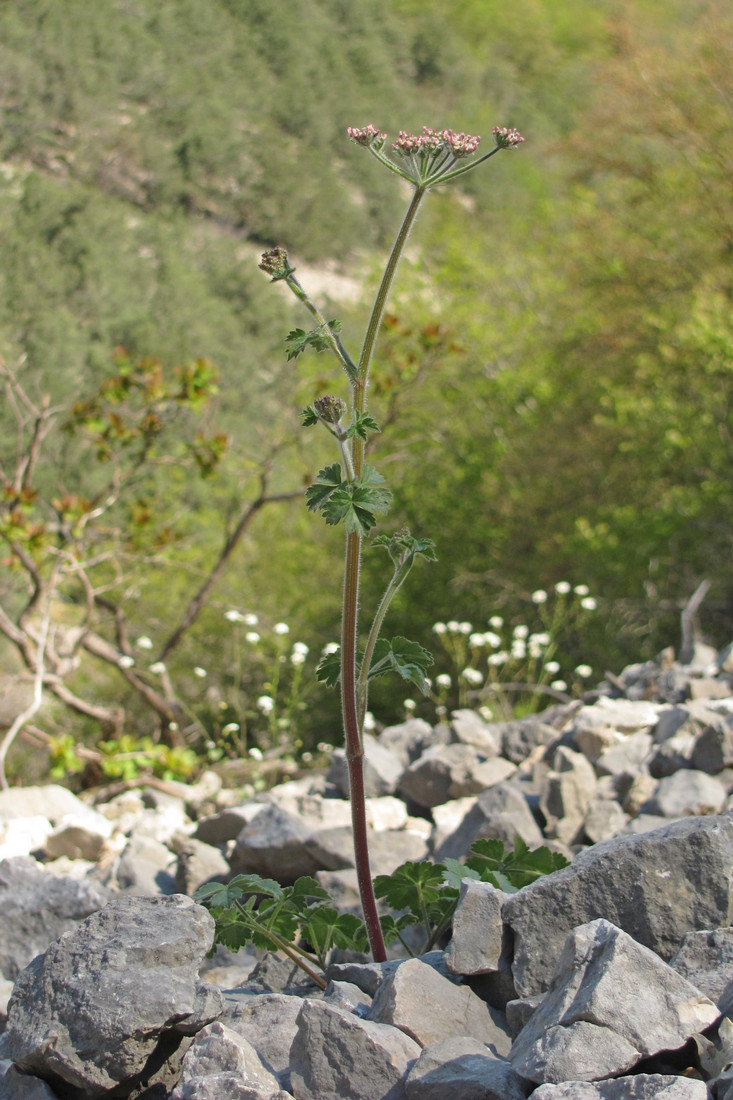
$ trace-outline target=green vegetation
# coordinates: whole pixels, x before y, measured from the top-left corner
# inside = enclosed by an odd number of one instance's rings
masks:
[[[326,969],[329,954],[334,947],[363,952],[368,948],[365,922],[351,913],[339,912],[327,891],[308,875],[297,879],[293,885],[285,886],[255,874],[237,875],[228,884],[209,882],[196,889],[194,897],[209,909],[216,923],[215,942],[235,952],[248,944],[283,952],[323,988],[327,985],[321,973]],[[375,880],[376,895],[393,911],[379,916],[386,943],[399,940],[408,955],[415,956],[431,950],[449,932],[458,903],[462,880],[485,881],[509,894],[569,864],[566,858],[544,846],[532,850],[517,836],[512,849],[506,849],[499,839],[481,839],[475,842],[464,863],[458,860],[405,862],[390,875],[379,875]]]
[[[167,378],[175,365],[213,363],[220,392],[166,424],[151,465],[100,534],[110,558],[92,625],[100,639],[116,646],[121,612],[143,682],[165,702],[166,691],[134,646],[136,637],[150,637],[153,666],[242,521],[246,526],[212,583],[198,616],[163,659],[181,713],[164,721],[116,664],[75,649],[65,684],[102,711],[125,706],[125,734],[159,739],[162,723],[176,721],[186,745],[223,744],[232,755],[338,739],[339,719],[329,694],[315,688],[305,709],[287,709],[293,665],[278,686],[287,724],[256,706],[272,679],[271,663],[223,618],[228,609],[259,615],[263,638],[281,621],[316,655],[330,642],[341,594],[341,547],[294,502],[260,507],[259,498],[299,496],[330,459],[327,441],[302,447],[297,411],[327,390],[322,354],[288,358],[281,335],[301,323],[287,298],[271,292],[255,266],[262,248],[280,243],[324,280],[323,315],[360,323],[374,290],[374,256],[387,245],[402,206],[399,187],[345,139],[346,126],[449,126],[487,137],[494,124],[517,126],[528,139],[521,153],[434,195],[414,233],[376,352],[369,409],[384,433],[368,437],[369,458],[390,476],[393,525],[433,536],[439,561],[392,604],[393,631],[431,648],[432,624],[460,618],[486,632],[490,614],[525,622],[534,590],[587,584],[599,608],[563,636],[561,679],[582,662],[601,672],[679,642],[678,611],[704,577],[713,582],[700,619],[712,642],[730,641],[733,582],[730,575],[733,327],[730,322],[732,18],[719,2],[520,0],[508,7],[495,0],[351,0],[68,0],[12,0],[0,6],[0,233],[0,354],[38,412],[47,393],[58,427],[77,401],[93,401],[117,368],[116,347],[134,364],[154,357]],[[56,523],[52,502],[90,501],[108,476],[89,434],[48,433],[19,513],[13,491],[18,458],[28,454],[30,411],[21,443],[17,410],[8,392],[0,413],[0,462],[7,517],[45,525]],[[114,741],[121,731],[74,719],[57,703],[35,720],[48,737]],[[16,623],[32,592],[5,545],[0,604]],[[70,574],[49,620],[70,629],[80,624],[79,583]],[[383,679],[373,685],[371,707],[383,721],[398,717],[406,690]],[[363,602],[375,606],[381,593],[383,554],[364,554]],[[357,270],[356,294],[338,302],[337,277]],[[435,673],[455,673],[450,654],[439,653]]]

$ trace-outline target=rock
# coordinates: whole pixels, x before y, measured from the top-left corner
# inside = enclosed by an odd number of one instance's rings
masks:
[[[597,1083],[569,1082],[561,1084],[544,1084],[532,1093],[532,1100],[709,1100],[710,1093],[705,1082],[684,1077],[656,1074],[642,1074],[632,1077],[622,1077],[615,1080]]]
[[[8,819],[0,819],[0,862],[9,859],[20,856],[30,856],[32,852],[42,849],[48,836],[54,829],[47,817],[39,815],[33,815]]]
[[[230,865],[234,873],[253,873],[276,879],[282,884],[292,883],[301,875],[312,875],[322,868],[320,862],[309,853],[306,844],[313,834],[313,828],[300,816],[286,811],[274,805],[265,805],[237,837],[234,848],[230,856]],[[334,869],[351,866],[350,856],[344,852],[344,857]]]
[[[452,712],[449,728],[452,742],[468,745],[476,749],[483,755],[487,757],[499,755],[501,741],[496,737],[491,726],[484,722],[480,716],[475,710],[467,709],[461,709]]]
[[[399,1028],[423,1047],[442,1039],[454,1036],[470,1036],[492,1045],[500,1056],[508,1055],[511,1044],[511,1038],[503,1014],[491,1008],[467,986],[455,984],[449,981],[419,959],[409,959],[398,966],[394,972],[383,980],[376,991],[369,1015],[371,1020]]]
[[[85,859],[93,862],[100,858],[106,842],[112,834],[112,825],[105,816],[87,807],[83,807],[81,812],[64,815],[47,838],[44,847],[46,854],[52,859],[66,856],[71,859]]]
[[[119,859],[116,870],[116,879],[120,890],[137,895],[171,895],[176,893],[178,888],[174,874],[175,868],[175,858],[170,848],[152,836],[140,835],[136,832],[130,838]]]
[[[118,897],[74,928],[30,963],[17,979],[9,1007],[7,1042],[10,1056],[19,1068],[65,1088],[72,1086],[91,1098],[146,1074],[175,1052],[184,1035],[192,1035],[221,1014],[221,999],[218,991],[198,980],[198,969],[213,940],[213,921],[208,912],[180,894],[169,898]]]
[[[580,853],[572,864],[522,889],[505,903],[501,914],[516,934],[513,973],[518,995],[526,996],[546,989],[569,930],[601,915],[667,960],[676,953],[686,932],[729,925],[733,922],[733,814],[716,817],[690,818],[638,836],[621,836],[598,844]]]
[[[617,801],[595,798],[590,801],[582,826],[583,834],[591,844],[610,839],[622,831],[629,819]]]
[[[489,728],[500,742],[502,755],[518,766],[539,746],[550,744],[558,738],[558,730],[540,717],[530,716],[518,720],[491,724]]]
[[[683,938],[680,948],[670,961],[670,966],[678,973],[718,1005],[723,1013],[729,1013],[733,1006],[733,926],[689,933]]]
[[[33,860],[22,856],[0,862],[0,909],[2,916],[0,923],[0,972],[5,979],[15,980],[19,972],[37,955],[44,951],[52,941],[104,906],[109,898],[108,890],[92,879],[73,880],[69,878],[59,878],[45,871]]]
[[[517,834],[532,848],[543,845],[544,838],[518,785],[509,782],[482,792],[475,800],[457,828],[442,840],[435,850],[435,860],[442,860],[448,857],[461,858],[467,855],[475,840],[485,837],[496,837],[511,847]]]
[[[298,1017],[298,1031],[291,1050],[291,1069],[292,1091],[298,1100],[381,1100],[405,1100],[404,1077],[420,1054],[421,1047],[399,1029],[383,1024],[365,1020],[319,1000],[305,1000]]]
[[[437,1041],[424,1049],[407,1075],[405,1089],[408,1100],[525,1100],[526,1092],[521,1078],[506,1062],[493,1056],[486,1046],[479,1041],[465,1036],[458,1036]]]
[[[729,714],[725,716],[714,716],[695,740],[691,758],[692,767],[712,775],[716,775],[726,767],[733,765],[733,715]]]
[[[0,1100],[58,1100],[57,1095],[46,1082],[37,1077],[24,1074],[9,1062],[0,1061]]]
[[[649,950],[609,922],[601,918],[574,929],[568,937],[547,994],[515,1040],[509,1059],[521,1075],[536,1083],[594,1080],[623,1073],[644,1057],[683,1046],[690,1036],[713,1024],[720,1015],[717,1007]]]
[[[301,997],[276,993],[253,996],[244,1003],[229,1000],[225,997],[221,1021],[238,1034],[244,1036],[257,1051],[265,1067],[276,1076],[281,1087],[290,1088],[290,1048],[297,1032],[297,1018],[303,1003]]]
[[[641,807],[642,812],[673,818],[720,813],[728,795],[725,786],[715,778],[701,771],[688,769],[678,771],[667,777],[660,779],[653,794]]]
[[[540,808],[547,821],[546,836],[558,839],[567,844],[572,844],[580,832],[596,783],[596,777],[593,767],[585,756],[561,745],[553,755],[552,768],[543,782],[540,797]]]
[[[462,975],[471,975],[491,973],[500,969],[503,961],[511,958],[505,927],[501,917],[502,906],[510,896],[487,882],[465,879],[461,884],[458,904],[453,921],[451,941],[446,952],[446,965],[451,972]]]
[[[88,808],[84,802],[66,788],[52,783],[44,786],[18,787],[0,790],[0,820],[12,820],[19,817],[42,816],[55,825],[66,815],[84,813]]]
[[[619,737],[615,744],[602,752],[594,762],[598,776],[610,775],[614,776],[626,773],[634,774],[648,757],[652,746],[652,736],[643,730],[627,736]]]
[[[478,793],[508,778],[517,769],[508,761],[495,755],[488,759],[469,745],[452,743],[448,745],[432,745],[403,773],[399,787],[400,793],[420,806],[428,808],[465,796]]]
[[[403,769],[420,756],[428,746],[442,739],[444,744],[448,742],[449,732],[448,727],[443,727],[441,732],[437,734],[433,727],[423,719],[413,718],[403,723],[387,727],[383,730],[379,737],[380,744],[386,747],[400,759]]]
[[[179,892],[192,895],[199,886],[208,881],[228,881],[231,876],[229,864],[220,850],[212,845],[190,838],[185,838],[178,848],[175,876],[176,887]]]
[[[225,844],[229,841],[235,840],[242,830],[262,809],[262,803],[252,801],[242,805],[228,808],[199,820],[192,835],[193,839],[215,846]]]
[[[183,1058],[181,1079],[170,1095],[170,1100],[219,1100],[224,1097],[240,1100],[268,1100],[279,1091],[279,1081],[265,1066],[254,1046],[238,1033],[219,1021],[215,1021],[200,1030]]]
[[[392,751],[386,742],[367,733],[364,737],[364,778],[366,797],[371,798],[393,794],[397,787],[405,765],[399,754]],[[337,748],[331,755],[327,778],[342,794],[345,799],[349,797],[349,778],[345,750]]]
[[[428,823],[422,822],[420,832],[411,829],[370,831],[369,836],[370,862],[373,875],[392,873],[402,862],[423,860],[428,854],[428,839],[430,828]],[[312,862],[320,868],[336,870],[354,866],[353,837],[351,826],[322,830],[312,835],[305,844],[305,848]]]
[[[373,999],[353,983],[331,980],[324,992],[324,1001],[344,1010],[352,1012],[362,1018],[367,1018],[372,1004]]]

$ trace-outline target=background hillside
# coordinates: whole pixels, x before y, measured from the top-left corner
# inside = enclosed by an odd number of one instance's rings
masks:
[[[170,635],[248,500],[257,499],[264,462],[271,494],[298,493],[329,453],[297,427],[297,410],[339,381],[324,356],[285,362],[283,336],[304,319],[256,267],[259,252],[275,243],[286,244],[303,280],[343,322],[346,343],[356,344],[379,268],[407,198],[394,179],[345,138],[345,127],[373,122],[391,133],[428,124],[489,136],[492,124],[518,126],[527,143],[468,177],[464,188],[430,196],[402,267],[375,373],[373,412],[386,428],[375,449],[397,497],[389,523],[435,539],[440,562],[415,574],[392,613],[393,628],[430,645],[433,622],[459,618],[485,630],[489,615],[529,621],[532,591],[566,580],[589,587],[599,610],[565,631],[564,664],[590,663],[599,674],[678,643],[680,609],[704,577],[713,583],[700,617],[706,637],[721,646],[733,635],[733,579],[730,572],[733,325],[731,321],[733,22],[724,5],[690,0],[515,0],[156,0],[9,0],[0,7],[0,234],[0,353],[31,394],[67,408],[96,394],[121,346],[132,361],[154,355],[165,369],[200,358],[210,359],[220,374],[215,399],[172,434],[171,459],[141,479],[115,517],[115,563],[101,565],[109,604],[124,608],[131,636],[151,637],[156,653]],[[168,659],[171,677],[213,739],[230,720],[257,729],[256,697],[270,681],[278,649],[269,628],[280,620],[315,653],[335,636],[341,585],[341,542],[294,499],[262,507],[213,588],[206,609]],[[47,443],[34,488],[89,496],[107,475],[81,436],[58,432]],[[340,735],[332,698],[318,690],[287,733],[311,743]],[[177,445],[227,436],[227,451],[203,479],[192,478],[175,460]],[[77,691],[102,701],[125,695],[126,683],[86,658],[73,673]],[[259,616],[264,649],[248,648],[223,615],[229,608]],[[27,599],[26,582],[7,559],[0,597],[9,610]],[[384,685],[373,704],[383,721],[399,717],[404,690]],[[17,441],[10,401],[3,407],[2,469],[10,469]],[[364,604],[379,596],[383,562],[367,553]],[[52,713],[43,728],[58,735],[71,728],[64,712]],[[79,597],[70,587],[58,614],[70,623]],[[115,615],[99,611],[98,631],[112,639]],[[73,736],[99,736],[91,719]],[[130,703],[139,729],[150,719]]]

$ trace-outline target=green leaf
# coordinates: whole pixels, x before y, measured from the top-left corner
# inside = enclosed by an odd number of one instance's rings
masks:
[[[341,467],[339,463],[333,463],[319,471],[313,483],[306,491],[306,504],[308,509],[312,511],[322,508],[336,490],[342,486]]]
[[[406,861],[389,876],[381,875],[374,879],[374,889],[376,897],[385,900],[390,907],[396,910],[408,909],[419,921],[423,919],[426,906],[432,905],[439,901],[444,888],[443,876],[444,868],[442,864],[428,861]]]
[[[367,536],[376,523],[375,513],[383,513],[389,509],[392,497],[389,489],[364,486],[360,480],[352,484],[346,484],[342,487],[333,491],[321,507],[321,511],[328,525],[336,525],[342,521],[347,532]]]
[[[300,412],[302,426],[307,427],[318,424],[319,419],[313,407],[309,405]]]
[[[446,857],[443,862],[445,868],[443,877],[446,884],[457,890],[460,890],[462,881],[466,879],[480,880],[480,876],[479,872],[467,866],[460,861],[451,857]]]
[[[287,336],[285,342],[287,360],[289,361],[295,358],[305,350],[309,343],[308,334],[305,330],[297,328],[290,331]]]
[[[393,670],[403,679],[411,682],[426,696],[430,690],[424,672],[433,664],[433,656],[423,646],[398,635],[390,641],[379,639],[375,646],[368,677],[381,676]]]
[[[433,540],[426,538],[417,539],[412,536],[408,528],[404,528],[390,536],[386,535],[377,536],[372,545],[384,547],[387,551],[395,567],[399,568],[404,565],[406,561],[420,556],[429,561],[436,561],[437,557]]]
[[[509,850],[497,839],[481,839],[475,842],[466,861],[467,866],[477,871],[483,881],[487,881],[508,892],[515,892],[544,875],[549,874],[568,865],[568,861],[560,853],[552,852],[546,845],[531,851],[520,837],[516,835],[513,850]]]
[[[319,682],[323,682],[330,687],[336,687],[340,680],[341,670],[341,658],[340,649],[332,653],[328,653],[323,656],[316,668],[316,677]]]
[[[362,413],[354,409],[353,416],[353,420],[345,434],[347,438],[351,438],[356,437],[364,441],[367,440],[369,432],[377,433],[381,432],[377,423],[371,415],[367,413]]]
[[[328,349],[331,345],[329,331],[334,334],[341,331],[341,323],[335,319],[307,332],[300,328],[291,330],[288,334],[285,341],[286,351],[288,361],[298,357],[309,347],[318,352]]]
[[[406,913],[397,918],[391,914],[387,914],[380,916],[380,923],[386,946],[397,939],[401,939],[401,932],[407,928],[422,923],[411,913]]]

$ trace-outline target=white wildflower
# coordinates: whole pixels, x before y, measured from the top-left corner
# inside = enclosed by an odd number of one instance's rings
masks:
[[[565,681],[561,679],[558,679],[551,682],[550,686],[555,690],[561,692],[565,692],[567,689],[567,685]]]
[[[452,683],[451,675],[443,673],[444,674],[439,674],[436,678],[436,685],[441,688],[450,688]]]
[[[549,633],[545,632],[538,632],[530,635],[529,640],[530,644],[534,644],[540,646],[545,646],[549,644],[551,639]]]
[[[571,590],[571,586],[569,582],[565,581],[559,581],[554,585],[555,592],[559,595],[565,595],[569,594]]]
[[[521,660],[525,658],[527,653],[527,647],[523,639],[516,638],[513,642],[511,648],[511,657],[516,660]]]
[[[504,621],[502,617],[497,615],[489,617],[488,623],[494,630],[498,630],[502,628]]]
[[[531,597],[532,602],[538,605],[543,604],[547,602],[548,596],[546,590],[539,589],[532,592]]]
[[[442,635],[446,633],[447,627],[445,623],[441,622],[435,622],[432,627],[433,632],[437,635]]]
[[[127,669],[132,667],[136,664],[134,658],[128,655],[121,655],[117,661],[118,667],[122,669]]]
[[[545,670],[548,674],[553,675],[560,671],[560,665],[558,661],[553,660],[547,662],[544,667]]]
[[[482,648],[485,644],[485,636],[481,633],[474,632],[469,635],[469,646],[473,648]]]
[[[513,637],[517,639],[526,639],[529,634],[529,628],[524,624],[520,624],[515,626],[513,630]]]
[[[162,675],[166,671],[166,667],[164,663],[160,661],[150,664],[149,670],[152,674],[157,675]]]
[[[248,643],[256,645],[260,640],[260,634],[255,631],[248,631],[245,636],[245,639]]]
[[[473,668],[467,667],[462,670],[461,677],[468,683],[472,685],[477,686],[483,683],[484,678],[481,672]]]
[[[415,701],[411,699],[407,699],[403,701],[403,705],[406,711],[411,712],[415,710],[417,705]]]
[[[306,662],[306,654],[299,650],[293,649],[290,659],[291,663],[294,667],[300,667]]]
[[[138,648],[145,650],[151,650],[153,647],[153,642],[151,638],[147,636],[143,635],[138,638],[135,643]]]
[[[258,747],[254,746],[248,750],[248,756],[253,759],[258,760],[258,761],[263,759],[263,753]]]
[[[460,633],[460,624],[455,620],[450,620],[446,625],[447,631],[451,633]]]
[[[470,635],[473,630],[473,624],[467,621],[460,622],[458,628],[460,633],[466,635]]]
[[[268,695],[262,695],[257,699],[256,704],[257,708],[265,715],[269,715],[274,708],[274,699]]]
[[[588,586],[584,584],[574,586],[574,593],[579,596],[586,596],[589,594],[589,590]]]
[[[235,623],[244,622],[245,618],[242,613],[235,609],[229,609],[224,613],[224,617],[230,622]]]
[[[589,678],[592,674],[592,667],[586,664],[581,664],[575,667],[575,672],[580,678],[585,679]]]
[[[200,666],[196,666],[192,669],[195,676],[202,679],[207,677],[207,670]]]
[[[595,598],[589,596],[582,599],[581,598],[580,605],[584,610],[592,611],[597,609],[597,602]]]
[[[478,708],[478,712],[482,719],[486,722],[490,722],[494,716],[492,711],[489,707],[484,705]]]
[[[484,634],[484,644],[492,648],[498,648],[501,644],[501,639],[499,635],[491,631],[489,631]]]
[[[223,727],[221,733],[225,734],[238,732],[240,729],[240,725],[235,722],[230,722]]]
[[[509,656],[507,652],[503,651],[499,651],[489,655],[487,658],[487,664],[492,667],[498,667],[507,662]]]
[[[365,714],[364,719],[363,727],[365,732],[369,732],[373,731],[376,727],[376,721],[372,712],[367,711]]]
[[[290,631],[289,625],[283,622],[279,622],[274,625],[273,630],[275,634],[279,636],[283,636],[287,635]]]
[[[259,620],[257,615],[253,613],[249,613],[243,616],[243,621],[245,625],[253,627],[257,625]]]

